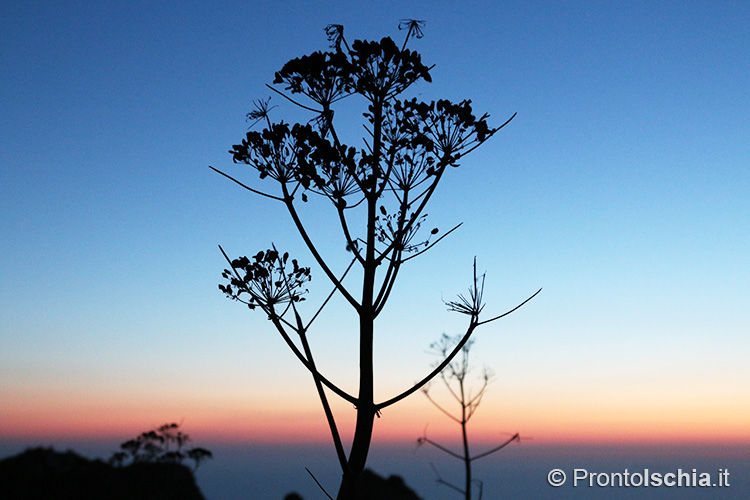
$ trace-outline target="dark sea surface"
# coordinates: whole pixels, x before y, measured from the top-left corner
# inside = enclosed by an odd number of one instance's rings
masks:
[[[483,500],[508,499],[552,500],[585,499],[664,499],[697,500],[721,499],[750,500],[750,450],[739,448],[681,448],[553,447],[521,444],[474,462],[474,476],[483,481]],[[306,471],[306,466],[334,497],[340,476],[333,453],[326,447],[306,445],[282,446],[257,445],[251,448],[228,447],[218,452],[225,456],[199,472],[199,482],[208,500],[274,499],[281,500],[289,491],[297,491],[307,500],[325,498]],[[381,475],[399,474],[424,500],[461,499],[459,494],[437,483],[432,464],[445,480],[460,485],[463,480],[463,466],[460,461],[434,450],[408,445],[396,446],[377,446],[371,451],[369,466]],[[719,469],[729,470],[729,487],[610,487],[588,486],[588,481],[572,486],[575,469],[584,469],[590,473],[643,473],[644,469],[664,475],[680,469],[690,477],[696,468],[696,477],[705,472],[711,474],[711,482],[717,482]],[[561,487],[551,487],[547,481],[547,474],[558,467],[567,474],[567,482]],[[604,482],[605,477],[594,476]]]
[[[719,447],[549,446],[521,443],[474,462],[474,476],[483,482],[483,500],[519,499],[540,500],[618,500],[674,499],[679,500],[750,500],[750,448],[737,446]],[[306,500],[326,499],[305,468],[309,469],[334,498],[340,475],[332,448],[324,445],[226,444],[203,442],[199,444],[213,451],[215,458],[201,466],[196,473],[197,481],[207,500],[282,500],[285,494],[296,490]],[[459,493],[437,483],[436,470],[445,481],[460,485],[463,480],[463,466],[460,461],[433,449],[404,445],[375,445],[371,451],[369,466],[380,475],[398,474],[425,500],[461,500]],[[703,473],[709,473],[711,482],[717,484],[719,469],[728,470],[729,487],[672,486],[597,486],[596,481],[605,482],[612,473],[643,474],[646,468],[651,475],[683,472],[683,481]],[[0,457],[12,455],[32,446],[52,445],[59,450],[71,449],[90,458],[107,458],[115,447],[98,441],[27,442],[3,440],[0,444]],[[552,469],[560,469],[568,476],[565,484],[559,487],[549,486],[547,476]],[[594,486],[589,486],[588,478],[572,486],[576,468],[578,476],[595,473]]]

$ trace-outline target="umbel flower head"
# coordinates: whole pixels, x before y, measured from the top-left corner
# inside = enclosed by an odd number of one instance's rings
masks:
[[[276,249],[270,249],[265,251],[261,251],[251,258],[244,256],[231,261],[231,270],[225,269],[222,276],[230,282],[225,285],[220,284],[219,289],[226,294],[228,298],[245,303],[252,310],[259,306],[269,313],[276,306],[304,300],[302,296],[308,290],[302,288],[310,279],[310,267],[300,267],[296,259],[291,259],[291,269],[287,269],[287,265],[289,254],[285,252],[281,257]]]
[[[472,286],[469,289],[468,298],[460,293],[456,301],[450,301],[445,303],[449,311],[456,312],[468,315],[476,319],[484,308],[483,296],[485,279],[484,273],[478,280],[476,266],[476,259],[475,257],[473,268],[474,274]]]

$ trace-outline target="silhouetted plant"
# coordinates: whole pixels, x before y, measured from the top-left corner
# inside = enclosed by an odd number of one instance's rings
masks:
[[[466,331],[440,364],[415,385],[379,403],[374,400],[373,338],[375,321],[384,308],[403,264],[428,250],[458,226],[432,241],[439,229],[424,230],[426,206],[449,168],[458,166],[461,159],[499,131],[514,115],[499,127],[489,126],[487,114],[476,115],[468,99],[456,103],[444,99],[428,102],[402,96],[418,81],[431,82],[430,67],[423,63],[420,54],[406,48],[410,40],[423,37],[423,21],[404,20],[399,27],[407,32],[400,48],[389,36],[377,41],[346,41],[342,25],[330,25],[324,28],[332,48],[290,60],[275,75],[274,84],[283,86],[283,90],[267,86],[282,98],[311,113],[309,123],[272,122],[268,100],[257,101],[247,118],[255,125],[263,122],[263,131],[250,130],[230,151],[234,162],[252,167],[263,181],[273,181],[276,191],[264,191],[250,186],[219,170],[211,168],[249,191],[282,204],[315,261],[332,284],[333,290],[306,322],[298,307],[311,271],[273,248],[259,252],[252,258],[231,259],[221,250],[230,266],[222,275],[228,281],[218,287],[230,298],[263,311],[300,362],[310,371],[325,413],[343,475],[337,498],[354,499],[358,481],[364,470],[371,441],[374,419],[380,411],[419,390],[451,362],[477,327],[504,316],[480,320],[482,294],[475,278],[469,305],[460,300],[449,308],[469,316]],[[335,293],[339,293],[358,315],[359,350],[359,388],[356,396],[348,393],[318,371],[307,338],[311,325]],[[336,262],[323,256],[300,217],[300,208],[313,196],[330,202],[347,250],[352,254],[351,262],[336,271]],[[346,97],[362,106],[366,135],[360,148],[343,143],[333,109]],[[347,454],[325,392],[326,388],[356,407],[357,416],[351,447]],[[344,282],[354,265],[360,269],[356,283]],[[356,220],[364,223],[357,232],[351,224]]]
[[[478,500],[482,499],[483,487],[481,481],[477,481],[472,478],[472,462],[496,452],[513,442],[519,440],[519,433],[515,434],[501,444],[477,455],[471,455],[469,447],[467,424],[476,411],[482,401],[492,375],[489,369],[485,367],[480,377],[481,385],[478,390],[473,391],[467,384],[467,377],[471,369],[469,361],[470,351],[473,345],[473,339],[464,344],[460,354],[440,372],[440,379],[450,395],[459,404],[460,410],[458,416],[445,408],[434,399],[430,393],[430,385],[425,385],[422,389],[423,393],[433,405],[449,418],[461,426],[462,452],[456,452],[430,439],[425,435],[418,439],[418,445],[429,444],[464,463],[464,488],[457,486],[443,479],[437,470],[433,467],[438,477],[437,481],[463,495],[466,500],[472,500],[472,483],[476,481],[479,485]],[[433,343],[430,347],[442,360],[459,339],[443,334],[439,341]],[[463,312],[463,308],[476,308],[482,298],[477,299],[476,294],[471,294],[474,299],[468,300],[462,298],[457,305]]]
[[[194,462],[193,470],[197,470],[201,462],[212,457],[212,453],[204,448],[196,447],[183,451],[183,447],[191,438],[179,429],[179,424],[169,423],[150,431],[144,432],[134,439],[123,442],[120,447],[122,451],[116,452],[109,458],[109,463],[116,466],[122,466],[127,463],[148,462],[167,462],[182,463],[186,458]]]

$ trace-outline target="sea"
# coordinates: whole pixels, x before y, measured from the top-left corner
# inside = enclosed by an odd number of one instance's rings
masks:
[[[750,449],[746,446],[723,446],[547,445],[516,442],[500,451],[472,462],[474,498],[485,500],[647,500],[745,500],[750,499]],[[202,442],[201,446],[212,451],[214,458],[205,462],[195,472],[197,483],[207,500],[282,500],[288,493],[295,492],[306,500],[326,500],[326,491],[334,498],[341,475],[333,449],[325,444],[301,444]],[[464,497],[445,483],[461,488],[464,481],[464,465],[462,461],[436,449],[414,442],[373,445],[367,462],[371,469],[382,476],[398,475],[424,500],[460,500]],[[94,440],[35,442],[27,440],[0,439],[0,457],[10,456],[32,446],[51,446],[60,451],[72,450],[88,458],[107,458],[114,450],[110,444]],[[476,446],[475,453],[482,453],[482,446]]]

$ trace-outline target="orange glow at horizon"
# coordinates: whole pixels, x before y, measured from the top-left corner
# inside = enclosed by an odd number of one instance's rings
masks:
[[[63,397],[38,401],[18,399],[8,401],[0,411],[0,437],[19,437],[32,439],[95,438],[126,439],[167,422],[182,422],[184,430],[198,441],[303,443],[330,443],[330,433],[319,403],[312,396],[301,399],[292,407],[280,400],[251,402],[246,398],[226,398],[222,396],[215,399],[115,401],[79,400],[72,401]],[[546,399],[538,401],[516,401],[509,407],[488,399],[479,409],[468,425],[472,443],[494,443],[517,433],[536,444],[564,445],[633,444],[750,444],[750,426],[746,402],[711,406],[710,401],[692,402],[642,400],[637,405],[631,402],[567,401]],[[458,441],[460,427],[420,397],[413,397],[384,410],[375,421],[374,443],[415,443],[417,438],[426,435],[435,440],[453,442]],[[356,414],[351,405],[334,402],[333,406],[342,439],[348,444],[353,432]]]
[[[113,406],[101,407],[85,405],[53,408],[40,405],[35,407],[13,408],[0,412],[0,438],[5,437],[36,439],[100,438],[123,439],[132,437],[165,423],[177,422],[182,424],[183,430],[200,442],[210,439],[221,441],[284,442],[294,443],[323,442],[328,438],[328,429],[320,414],[314,411],[259,411],[221,407],[192,408],[189,412],[171,405],[165,405],[160,408]]]

